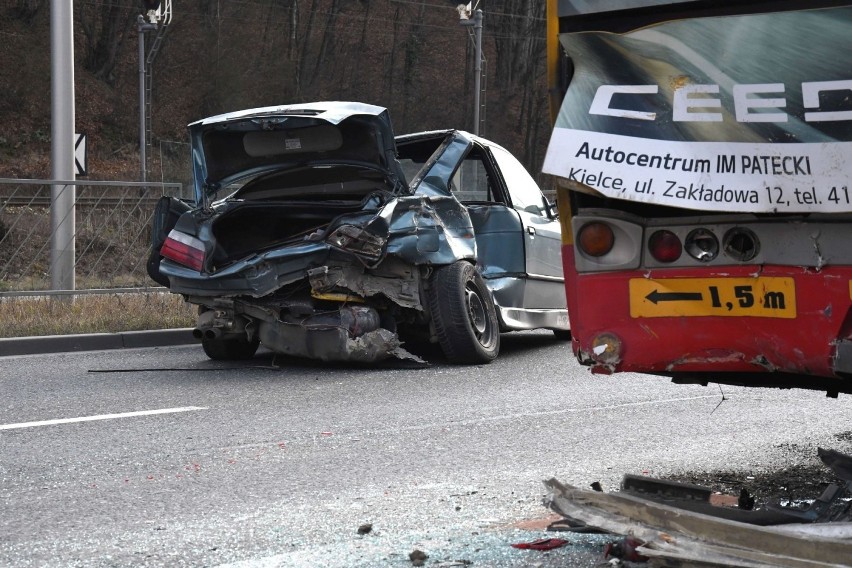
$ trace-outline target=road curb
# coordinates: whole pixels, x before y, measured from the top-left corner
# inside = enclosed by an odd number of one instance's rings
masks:
[[[6,338],[0,339],[0,357],[5,356],[100,350],[169,346],[199,343],[199,340],[193,337],[191,328],[180,328],[178,329],[136,331],[113,333],[41,336],[37,337]]]

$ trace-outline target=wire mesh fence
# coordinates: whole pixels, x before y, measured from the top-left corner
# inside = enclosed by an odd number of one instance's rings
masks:
[[[185,186],[180,183],[155,183],[95,181],[78,181],[66,185],[75,189],[73,214],[75,221],[73,234],[75,287],[79,289],[93,289],[156,286],[148,276],[145,268],[150,248],[150,226],[154,207],[159,196],[168,195],[187,199]],[[0,178],[0,292],[49,290],[51,286],[51,252],[54,228],[51,188],[56,180],[25,180]]]

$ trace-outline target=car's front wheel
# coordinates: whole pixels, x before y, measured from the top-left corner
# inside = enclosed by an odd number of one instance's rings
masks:
[[[230,336],[211,338],[204,337],[202,340],[202,346],[206,354],[210,359],[219,360],[243,360],[253,358],[259,347],[259,339],[249,340],[240,334],[239,336]]]
[[[498,355],[500,343],[499,325],[493,300],[484,280],[471,263],[460,261],[436,270],[430,281],[429,306],[439,343],[447,358],[453,363],[472,364],[490,362]]]

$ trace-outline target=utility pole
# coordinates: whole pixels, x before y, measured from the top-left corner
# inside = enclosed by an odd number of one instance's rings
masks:
[[[482,55],[482,41],[483,13],[481,9],[476,9],[471,20],[471,4],[461,4],[457,6],[460,17],[460,25],[474,28],[475,42],[474,110],[474,134],[479,136],[480,124],[480,110]]]
[[[58,181],[71,181],[75,180],[74,155],[75,101],[74,82],[73,0],[51,0],[51,155],[53,184],[51,188],[51,287],[55,290],[73,290],[75,286],[75,185],[54,183]]]
[[[139,115],[140,125],[139,129],[141,176],[140,181],[147,182],[147,139],[148,121],[147,110],[149,103],[147,99],[147,75],[150,71],[150,67],[157,53],[165,31],[171,19],[172,0],[143,0],[142,4],[146,14],[140,14],[137,18],[139,73]],[[145,55],[145,33],[157,30],[157,36],[149,54]]]
[[[139,119],[140,123],[139,132],[139,137],[141,172],[140,181],[147,182],[147,154],[146,119],[145,108],[146,110],[146,88],[145,33],[151,31],[157,30],[157,24],[146,22],[144,16],[140,15],[137,18],[139,70]]]

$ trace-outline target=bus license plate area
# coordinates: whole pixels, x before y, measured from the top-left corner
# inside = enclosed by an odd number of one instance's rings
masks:
[[[788,277],[740,278],[688,278],[656,279],[634,278],[629,280],[630,312],[632,318],[724,316],[780,318],[791,319],[796,317],[795,279]]]

